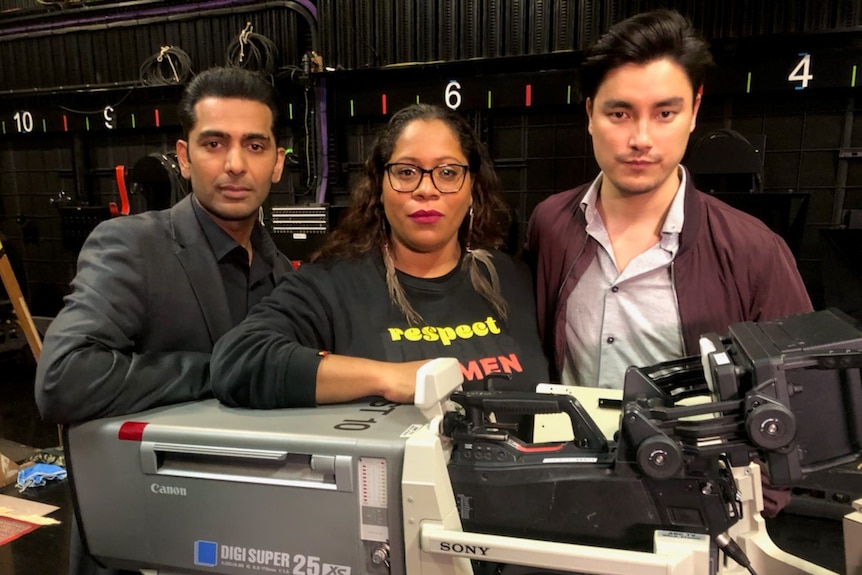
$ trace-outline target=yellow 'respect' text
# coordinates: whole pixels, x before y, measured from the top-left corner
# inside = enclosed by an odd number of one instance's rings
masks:
[[[433,326],[413,327],[405,329],[397,328],[388,328],[391,340],[395,342],[404,340],[412,342],[424,341],[431,342],[439,341],[445,346],[451,345],[452,341],[459,339],[469,339],[475,336],[482,337],[492,334],[500,334],[501,330],[493,317],[489,316],[486,320],[452,327]]]

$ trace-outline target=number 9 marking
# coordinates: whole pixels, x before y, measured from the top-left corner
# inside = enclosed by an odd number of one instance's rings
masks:
[[[115,129],[114,120],[114,109],[110,106],[105,106],[103,113],[104,123],[107,129]]]

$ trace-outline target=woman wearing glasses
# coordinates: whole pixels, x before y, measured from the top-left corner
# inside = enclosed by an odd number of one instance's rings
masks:
[[[458,357],[467,388],[483,388],[490,378],[492,388],[529,390],[547,378],[547,366],[538,337],[531,283],[526,269],[496,248],[503,244],[508,216],[489,157],[474,131],[459,115],[445,108],[416,104],[395,113],[379,137],[365,166],[363,179],[353,191],[352,205],[320,251],[296,273],[286,275],[273,292],[216,345],[211,364],[211,382],[215,394],[227,405],[270,408],[343,402],[375,394],[401,404],[413,400],[416,371],[427,360],[439,357]]]

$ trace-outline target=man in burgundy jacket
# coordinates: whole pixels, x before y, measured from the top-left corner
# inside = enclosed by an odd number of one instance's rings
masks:
[[[527,254],[535,275],[540,329],[548,356],[553,359],[552,369],[564,384],[622,389],[626,369],[631,365],[645,366],[698,353],[698,338],[705,332],[725,334],[730,323],[769,320],[813,310],[792,254],[783,240],[758,220],[696,190],[688,172],[680,165],[700,107],[705,70],[713,62],[706,43],[697,36],[690,23],[676,12],[662,10],[635,16],[614,26],[586,52],[580,80],[595,156],[601,172],[591,183],[554,195],[537,206],[530,219],[527,234]]]

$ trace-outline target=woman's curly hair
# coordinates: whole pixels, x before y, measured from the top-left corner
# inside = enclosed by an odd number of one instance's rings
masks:
[[[381,198],[383,179],[386,173],[385,166],[389,161],[397,142],[407,125],[418,120],[426,121],[440,120],[450,127],[459,142],[468,164],[472,179],[473,215],[473,227],[469,240],[471,248],[498,248],[504,243],[510,220],[509,208],[501,198],[500,185],[488,152],[476,133],[463,117],[448,108],[426,104],[413,104],[396,112],[378,136],[370,156],[365,163],[363,178],[352,191],[352,202],[341,219],[336,230],[330,234],[322,247],[311,257],[311,261],[332,257],[355,258],[386,245],[389,240],[383,205]],[[462,246],[467,247],[468,217],[459,228],[459,240]]]

